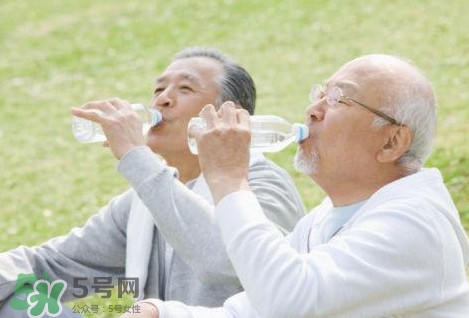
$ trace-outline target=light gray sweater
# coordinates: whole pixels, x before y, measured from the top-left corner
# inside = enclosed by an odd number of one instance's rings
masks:
[[[86,222],[83,227],[73,229],[68,235],[52,239],[38,247],[20,247],[0,254],[0,300],[4,300],[13,293],[18,273],[36,273],[39,277],[45,271],[50,279],[65,279],[68,288],[61,300],[74,300],[72,293],[83,294],[83,289],[74,289],[73,279],[87,277],[88,281],[79,281],[91,293],[96,290],[92,287],[94,277],[113,277],[115,282],[117,278],[125,276],[127,232],[130,210],[136,193],[149,209],[157,225],[153,235],[153,241],[148,268],[148,278],[145,284],[145,297],[158,298],[164,300],[177,300],[193,305],[220,306],[227,297],[241,290],[241,286],[226,252],[215,220],[214,207],[176,179],[174,169],[169,168],[163,163],[146,147],[140,147],[131,151],[119,162],[118,170],[131,183],[132,188],[113,199]],[[268,218],[284,232],[291,231],[296,223],[304,214],[304,208],[299,195],[292,181],[286,172],[271,162],[264,159],[255,162],[250,168],[249,183]]]

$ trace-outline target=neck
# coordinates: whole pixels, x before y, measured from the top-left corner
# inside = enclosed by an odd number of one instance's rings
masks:
[[[188,151],[182,151],[175,153],[167,154],[163,156],[165,159],[168,165],[177,168],[179,173],[179,181],[185,183],[196,178],[200,175],[200,168],[199,164],[198,157],[192,154]]]
[[[381,188],[392,182],[405,176],[400,169],[396,170],[396,169],[382,170],[356,175],[350,175],[344,178],[344,176],[336,180],[331,179],[325,180],[321,180],[318,178],[313,178],[327,194],[335,207],[349,205],[368,199],[370,197]]]

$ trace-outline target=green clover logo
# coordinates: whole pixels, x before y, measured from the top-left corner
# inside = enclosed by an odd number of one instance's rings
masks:
[[[22,300],[14,297],[10,302],[10,306],[14,309],[19,310],[23,310],[27,309],[28,316],[31,318],[35,317],[40,318],[47,313],[49,316],[54,317],[58,316],[62,311],[62,306],[60,300],[67,287],[65,280],[56,280],[52,282],[47,281],[45,272],[43,276],[45,279],[38,280],[36,274],[19,274],[15,290],[16,295],[26,294],[26,299]],[[35,285],[31,286],[32,282]]]

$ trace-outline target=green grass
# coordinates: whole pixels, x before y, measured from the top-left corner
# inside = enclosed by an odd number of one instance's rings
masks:
[[[433,81],[439,100],[439,122],[435,150],[427,165],[441,168],[465,226],[469,231],[469,147],[466,143],[469,117],[467,84],[469,80],[469,23],[467,17],[469,2],[462,0],[448,1],[434,0],[286,1],[234,0],[216,1],[92,0],[44,1],[3,0],[0,6],[0,143],[1,154],[0,183],[1,221],[0,230],[3,234],[0,251],[5,251],[20,244],[36,245],[51,237],[67,233],[74,226],[79,226],[111,197],[126,189],[128,185],[115,171],[116,161],[109,152],[98,145],[80,145],[71,136],[69,108],[91,100],[118,96],[134,102],[149,102],[153,79],[164,67],[175,52],[187,46],[204,45],[217,47],[229,53],[251,72],[258,86],[258,113],[269,113],[281,115],[292,121],[302,121],[310,84],[321,82],[345,62],[356,56],[376,52],[392,53],[411,58]],[[292,146],[281,154],[268,155],[292,173],[308,208],[313,207],[324,194],[305,177],[293,171],[291,163],[295,151]]]

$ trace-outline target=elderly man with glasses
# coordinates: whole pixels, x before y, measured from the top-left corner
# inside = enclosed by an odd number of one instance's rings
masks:
[[[465,271],[469,257],[469,243],[450,195],[437,168],[422,168],[431,150],[436,122],[436,104],[431,84],[415,66],[397,57],[386,55],[367,55],[348,62],[329,78],[324,88],[314,88],[311,103],[306,112],[306,122],[310,129],[310,136],[300,146],[295,161],[296,168],[306,174],[328,194],[327,198],[300,221],[293,232],[286,239],[265,217],[247,181],[250,136],[248,114],[227,103],[218,112],[210,105],[200,113],[207,120],[208,129],[193,129],[198,145],[201,168],[216,202],[217,221],[229,255],[246,291],[228,299],[221,308],[190,307],[178,302],[147,301],[139,304],[147,317],[423,317],[467,317],[469,313],[469,287]]]

